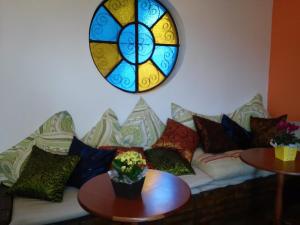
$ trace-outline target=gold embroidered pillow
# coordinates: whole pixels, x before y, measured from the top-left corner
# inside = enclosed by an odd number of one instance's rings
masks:
[[[70,155],[66,156],[49,153],[40,149],[34,145],[28,160],[19,178],[15,184],[10,188],[8,192],[12,194],[26,197],[35,198],[57,202],[62,201],[66,182],[67,182],[70,176],[80,159],[80,157],[76,155]]]
[[[145,151],[146,158],[149,163],[153,169],[155,169],[168,172],[178,176],[190,174],[195,174],[195,173],[190,163],[184,158],[175,150],[171,149],[150,149]]]

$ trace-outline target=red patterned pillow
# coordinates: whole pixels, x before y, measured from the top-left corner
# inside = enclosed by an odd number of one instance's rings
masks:
[[[277,128],[277,124],[282,120],[287,120],[287,115],[283,115],[276,118],[271,118],[265,119],[267,118],[261,118],[251,117],[250,120],[250,125],[253,136],[252,145],[254,147],[271,147],[270,142],[271,139],[280,134],[280,132]]]
[[[152,147],[155,148],[166,148],[170,149],[171,148],[176,150],[179,154],[190,162],[191,162],[193,155],[194,152],[198,145],[199,141],[199,139],[197,133],[190,128],[187,127],[171,119],[168,119],[166,127],[162,135]]]
[[[238,145],[231,140],[231,139],[226,133],[223,127],[220,123],[215,122],[198,116],[193,116],[193,119],[197,130],[201,141],[200,143],[201,145],[202,143],[204,152],[209,153],[220,153],[231,150],[239,149]]]

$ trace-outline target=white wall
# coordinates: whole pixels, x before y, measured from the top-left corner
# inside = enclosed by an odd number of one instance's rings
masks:
[[[69,110],[75,122],[79,138],[94,125],[109,106],[117,113],[121,123],[125,120],[140,96],[144,97],[164,122],[170,115],[170,103],[175,102],[197,112],[212,114],[231,111],[251,98],[259,91],[266,100],[269,59],[272,6],[272,0],[169,0],[161,1],[170,7],[179,27],[182,47],[179,63],[170,81],[148,93],[134,95],[123,92],[113,87],[103,79],[94,65],[90,55],[88,37],[89,26],[93,13],[101,0],[0,0],[0,151],[4,150],[28,135],[52,114],[61,110]]]

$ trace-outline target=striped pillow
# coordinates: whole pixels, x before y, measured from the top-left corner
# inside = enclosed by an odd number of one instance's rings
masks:
[[[244,150],[234,150],[219,154],[215,154],[205,153],[201,155],[194,159],[192,163],[215,180],[234,178],[233,177],[248,175],[255,172],[254,168],[247,165],[240,160],[240,153]]]

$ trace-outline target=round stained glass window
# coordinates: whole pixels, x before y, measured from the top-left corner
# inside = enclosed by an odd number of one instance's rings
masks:
[[[124,91],[134,93],[148,91],[158,86],[168,78],[172,71],[177,60],[179,47],[179,42],[177,29],[174,21],[169,11],[158,0],[104,0],[95,11],[90,27],[89,39],[91,54],[95,64],[102,76],[112,85]]]

